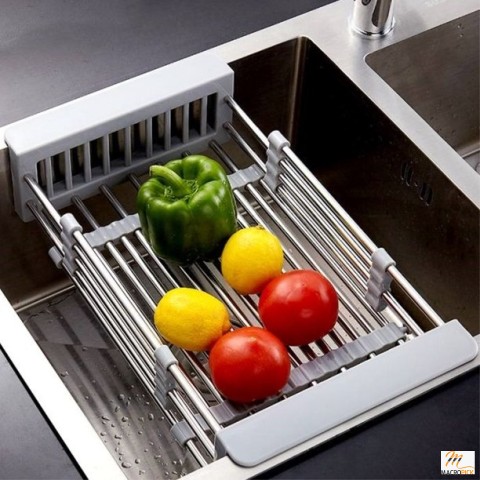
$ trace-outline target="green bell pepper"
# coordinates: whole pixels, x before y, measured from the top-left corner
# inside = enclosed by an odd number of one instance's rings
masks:
[[[150,167],[150,177],[139,189],[136,203],[143,234],[159,257],[182,264],[189,264],[199,260],[212,260],[219,256],[226,241],[236,230],[236,204],[226,173],[220,164],[214,160],[202,155],[191,155],[181,159],[173,160],[163,165],[154,165]]]

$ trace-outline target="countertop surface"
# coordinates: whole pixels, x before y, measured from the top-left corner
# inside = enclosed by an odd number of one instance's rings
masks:
[[[51,428],[47,420],[41,413],[36,404],[10,364],[0,345],[0,479],[33,479],[37,480],[68,479],[74,480],[82,478],[71,458]]]
[[[180,0],[57,0],[2,0],[0,20],[0,127],[30,115],[215,46],[293,17],[331,2],[333,0],[242,0],[204,1]]]
[[[0,127],[56,105],[153,69],[327,4],[330,0],[245,0],[241,2],[233,0],[195,2],[187,0],[42,0],[2,0],[0,17]],[[422,398],[342,437],[262,477],[299,479],[330,478],[440,478],[440,450],[476,450],[478,467],[478,432],[475,426],[479,424],[479,369]],[[0,400],[2,420],[0,424],[0,478],[79,478],[76,468],[0,350]]]

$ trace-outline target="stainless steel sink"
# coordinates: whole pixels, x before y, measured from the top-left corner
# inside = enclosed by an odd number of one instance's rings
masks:
[[[400,270],[445,321],[457,318],[479,343],[479,241],[480,177],[470,168],[478,145],[478,7],[476,0],[405,0],[397,3],[395,28],[383,38],[367,39],[349,30],[351,0],[340,1],[210,50],[234,70],[234,99],[265,134],[278,129],[291,141],[293,151],[373,241],[391,254]],[[395,398],[384,403],[250,469],[238,466],[226,456],[201,467],[175,443],[161,410],[125,360],[64,273],[56,269],[47,254],[48,246],[36,223],[23,223],[13,209],[10,161],[6,144],[0,144],[0,217],[4,231],[0,248],[0,256],[5,260],[0,273],[0,288],[17,310],[19,318],[1,295],[0,302],[5,328],[0,328],[0,342],[81,467],[98,478],[116,478],[155,474],[159,467],[173,477],[191,473],[191,478],[250,478],[393,408],[480,364],[478,356]],[[394,281],[392,289],[424,331],[433,328]],[[119,213],[94,197],[85,203],[105,223],[117,219]],[[133,214],[132,186],[123,184],[115,191]],[[149,150],[140,123],[133,143],[141,153]],[[86,436],[74,436],[65,417],[73,417]],[[115,146],[121,155],[126,144]],[[45,394],[46,377],[51,389]],[[34,372],[30,365],[42,365]]]
[[[478,11],[469,14],[370,54],[366,58],[367,64],[374,70],[454,149],[466,160],[473,169],[480,173],[480,156],[479,87],[480,83],[479,74],[480,16]]]

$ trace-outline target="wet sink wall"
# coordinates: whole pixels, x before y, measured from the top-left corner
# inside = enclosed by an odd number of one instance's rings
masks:
[[[480,174],[480,81],[480,12],[477,11],[372,53],[366,57],[367,64],[374,70],[451,146]]]
[[[113,457],[122,468],[127,478],[158,478],[159,471],[164,479],[175,479],[198,468],[196,462],[170,436],[170,425],[163,413],[132,371],[121,354],[78,293],[71,290],[20,312],[20,317],[45,354]]]
[[[403,272],[445,320],[457,318],[474,334],[479,333],[479,223],[478,211],[404,134],[307,38],[298,38],[233,63],[236,79],[236,99],[265,133],[278,128],[289,137],[295,151],[324,184],[347,211],[378,245],[387,249]]]

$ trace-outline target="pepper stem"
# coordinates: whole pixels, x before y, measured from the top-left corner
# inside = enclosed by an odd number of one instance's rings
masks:
[[[191,192],[191,190],[186,182],[177,173],[170,169],[164,166],[160,165],[152,165],[149,172],[151,177],[156,177],[161,179],[163,183],[170,187],[174,196],[178,197],[183,197],[189,195]]]

